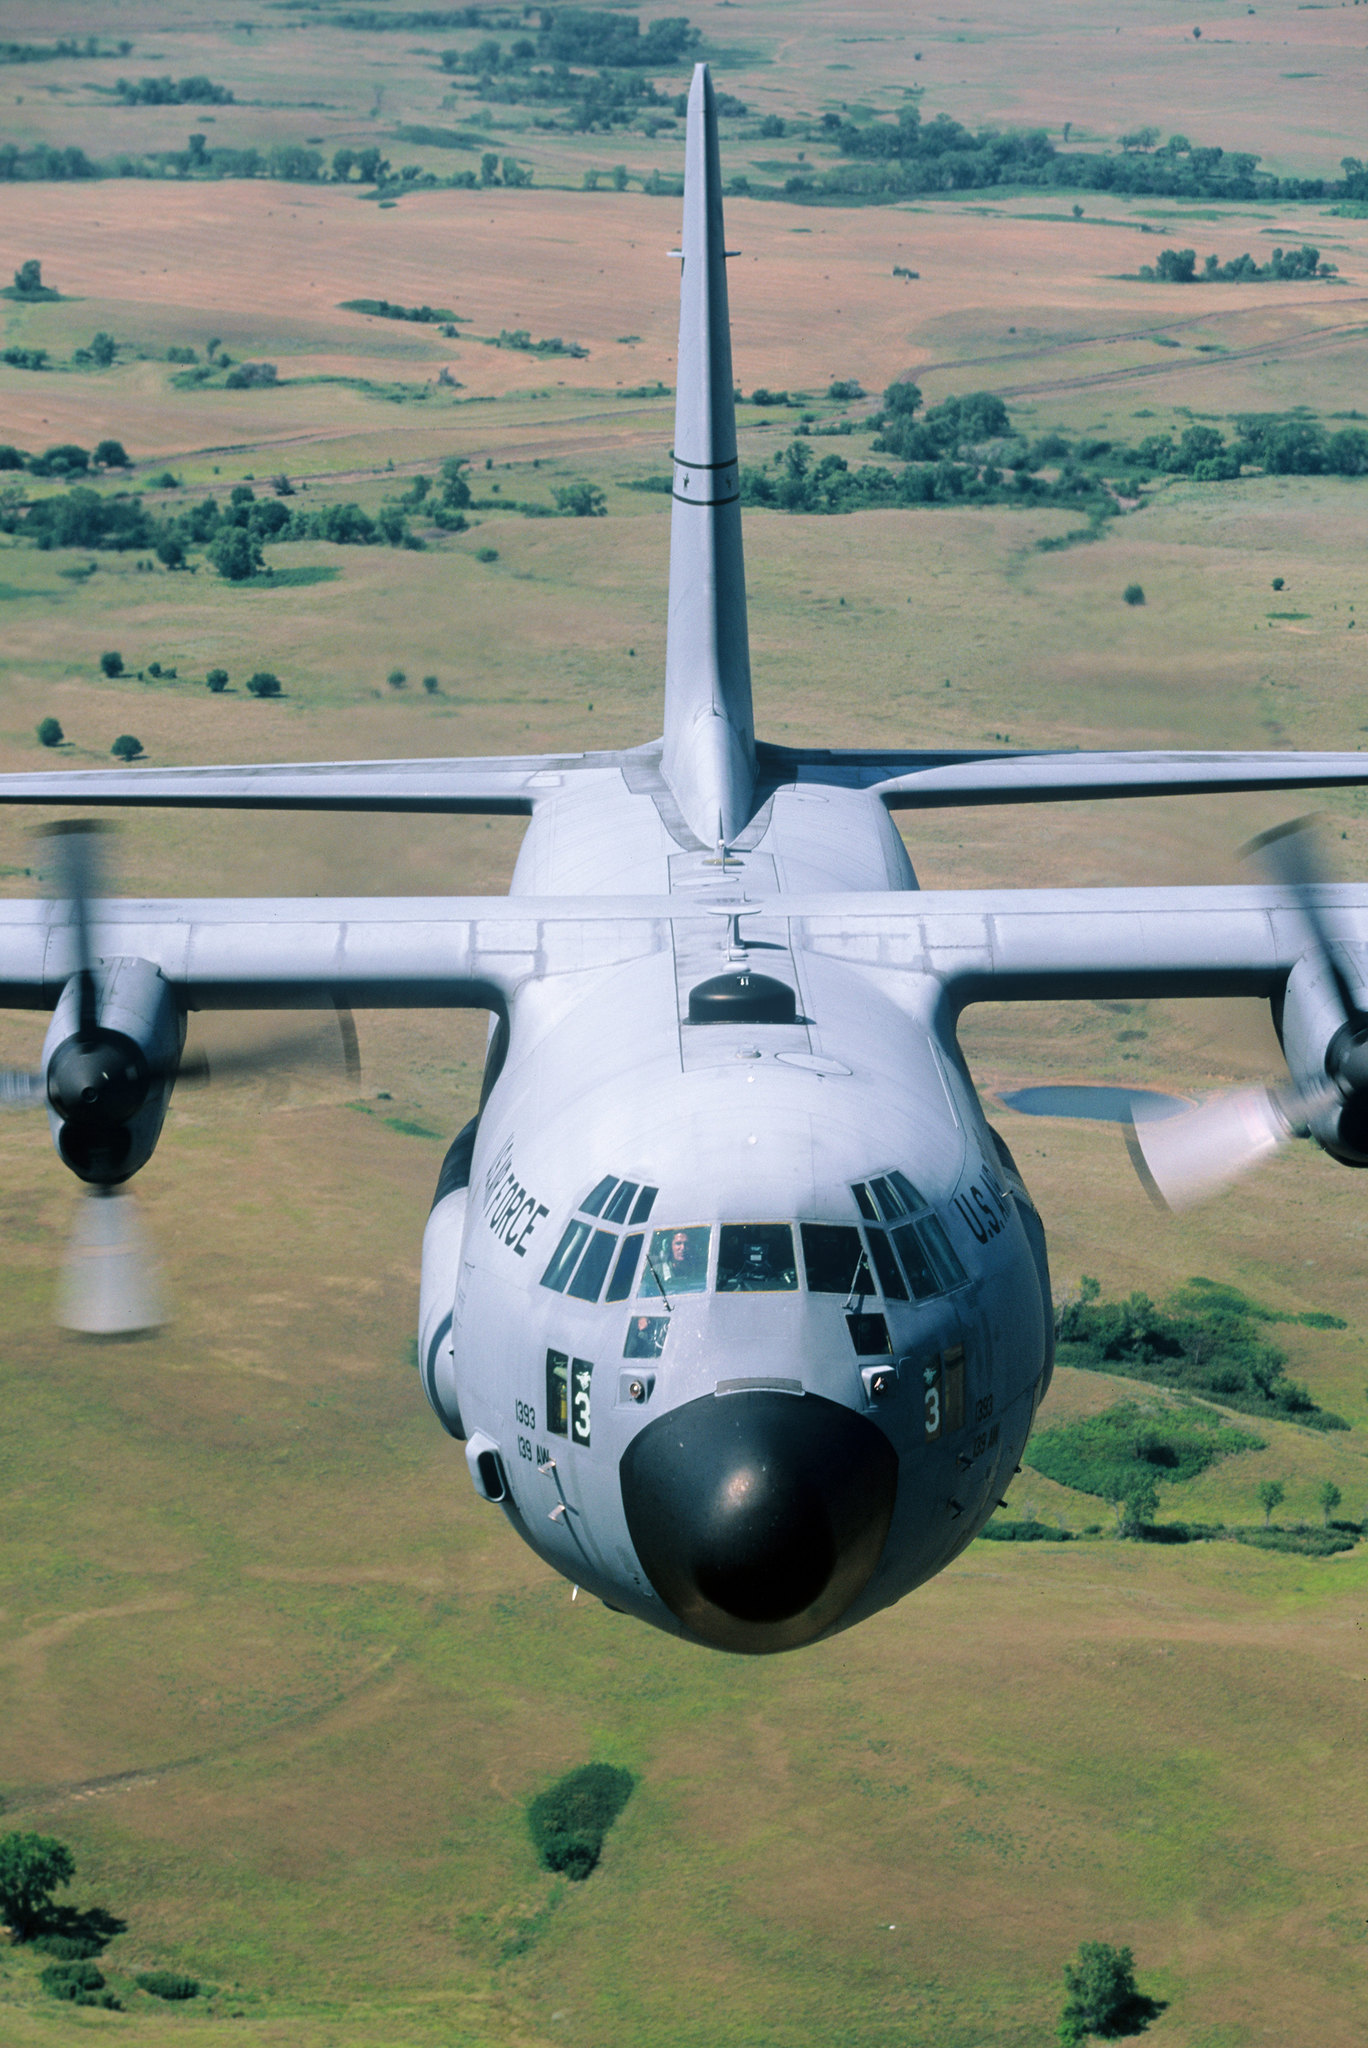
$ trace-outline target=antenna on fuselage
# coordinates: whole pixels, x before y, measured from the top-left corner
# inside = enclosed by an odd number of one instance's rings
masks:
[[[706,64],[695,67],[688,104],[683,225],[679,254],[682,260],[662,771],[690,828],[703,844],[734,841],[750,818],[754,794],[755,754],[717,120],[713,88]]]

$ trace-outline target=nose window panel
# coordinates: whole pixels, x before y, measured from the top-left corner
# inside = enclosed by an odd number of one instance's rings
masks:
[[[871,1227],[867,1233],[872,1258],[883,1292],[888,1299],[902,1301],[908,1300],[906,1286],[885,1232]]]
[[[638,1184],[628,1181],[620,1183],[603,1213],[603,1222],[620,1224],[625,1222],[634,1196],[637,1192]]]
[[[948,1291],[965,1283],[967,1275],[938,1218],[929,1215],[919,1220],[917,1229],[939,1278],[943,1290]]]
[[[893,1229],[891,1233],[915,1300],[922,1300],[934,1296],[939,1290],[938,1283],[928,1260],[916,1228],[909,1223]]]
[[[802,1223],[800,1231],[809,1292],[838,1294],[844,1296],[874,1294],[873,1280],[858,1231],[854,1226]]]
[[[720,1291],[793,1291],[798,1287],[792,1228],[787,1223],[725,1224],[719,1229],[719,1254],[716,1287]]]
[[[711,1233],[707,1225],[655,1231],[652,1235],[640,1291],[644,1295],[659,1297],[706,1291]]]
[[[866,1184],[853,1184],[852,1192],[861,1217],[868,1221],[877,1221],[880,1213]]]
[[[631,1359],[655,1359],[661,1356],[671,1320],[665,1316],[636,1315],[630,1319],[624,1346],[624,1357]]]
[[[888,1221],[896,1221],[905,1213],[902,1199],[887,1178],[875,1178],[869,1185],[883,1218]]]
[[[625,1300],[631,1295],[644,1239],[641,1233],[637,1233],[624,1239],[605,1298],[609,1302]]]
[[[607,1175],[599,1182],[580,1206],[582,1213],[596,1216],[600,1214],[609,1195],[617,1184],[616,1175]]]
[[[595,1232],[588,1248],[585,1252],[567,1291],[570,1296],[587,1301],[597,1301],[607,1271],[618,1241],[614,1233],[600,1230]]]
[[[916,1214],[928,1206],[925,1198],[905,1174],[899,1171],[893,1171],[887,1177],[889,1182],[897,1191],[902,1198],[909,1214]]]
[[[563,1292],[571,1272],[590,1233],[590,1224],[573,1220],[567,1227],[557,1248],[543,1275],[541,1284],[556,1291]]]
[[[649,1219],[658,1191],[656,1187],[643,1185],[633,1207],[629,1221],[631,1225],[642,1223]]]
[[[891,1353],[891,1343],[886,1320],[883,1315],[872,1313],[850,1313],[846,1318],[856,1353],[861,1356],[887,1355]]]

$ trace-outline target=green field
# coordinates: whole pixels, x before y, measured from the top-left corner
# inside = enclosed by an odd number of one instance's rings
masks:
[[[1361,2039],[1368,2017],[1363,1780],[1368,1544],[1329,1559],[1118,1539],[1110,1506],[1026,1467],[1007,1509],[1072,1531],[1072,1543],[981,1543],[911,1602],[818,1649],[759,1663],[690,1651],[570,1594],[481,1502],[422,1401],[410,1357],[422,1226],[442,1149],[478,1095],[483,1016],[361,1015],[364,1096],[348,1103],[328,1075],[184,1096],[139,1187],[178,1313],[157,1340],[99,1346],[54,1334],[49,1300],[75,1193],[36,1117],[1,1123],[0,1824],[60,1834],[79,1859],[73,1898],[127,1922],[103,1960],[123,2015],[55,2004],[28,1949],[0,1948],[4,2042],[234,2040],[303,2048],[1030,2048],[1054,2038],[1065,1962],[1085,1939],[1132,1945],[1157,2048],[1304,2048]],[[176,151],[195,130],[232,149],[370,147],[443,180],[493,149],[533,168],[531,187],[464,188],[173,176],[7,182],[4,274],[35,257],[59,299],[0,299],[0,350],[48,351],[44,370],[0,363],[0,439],[26,451],[119,438],[133,468],[94,487],[139,491],[158,518],[243,484],[298,511],[354,502],[373,518],[460,455],[475,497],[464,533],[407,514],[421,546],[268,544],[269,579],[164,569],[150,550],[38,549],[0,530],[0,769],[100,765],[126,732],[158,763],[474,754],[636,744],[660,730],[669,498],[630,486],[663,472],[671,439],[678,199],[642,187],[679,176],[680,127],[575,131],[534,105],[479,101],[439,60],[482,30],[356,25],[405,10],[240,5],[233,21],[14,0],[5,38],[129,40],[129,53],[0,62],[0,144]],[[1161,478],[1087,542],[1061,505],[746,515],[758,731],[789,744],[1355,747],[1363,744],[1368,478],[1247,474],[1225,483]],[[729,200],[737,382],[800,400],[740,408],[743,462],[770,465],[808,411],[813,453],[870,461],[876,394],[910,372],[930,403],[981,388],[1002,394],[1020,433],[1122,440],[1300,407],[1327,424],[1362,407],[1368,223],[1313,205],[1202,204],[1005,190],[856,208]],[[1304,1147],[1178,1223],[1145,1203],[1115,1131],[997,1111],[996,1091],[1043,1081],[1123,1081],[1186,1093],[1278,1073],[1276,1040],[1258,1004],[1153,1002],[971,1011],[962,1038],[982,1092],[1042,1207],[1060,1297],[1093,1273],[1109,1298],[1211,1276],[1287,1313],[1330,1312],[1346,1329],[1275,1328],[1290,1371],[1349,1431],[1230,1416],[1265,1442],[1161,1488],[1160,1521],[1258,1525],[1260,1482],[1284,1483],[1278,1523],[1319,1527],[1326,1479],[1355,1524],[1368,1518],[1368,1271],[1362,1183]],[[1056,4],[911,24],[900,8],[754,4],[697,15],[721,86],[749,108],[722,123],[725,166],[765,182],[809,143],[758,129],[843,109],[889,116],[919,86],[923,117],[1027,125],[1109,149],[1141,123],[1262,155],[1278,175],[1336,175],[1358,127],[1362,17],[1347,9],[1221,8],[1201,36],[1154,0],[1095,24]],[[507,886],[517,822],[167,815],[132,815],[110,846],[123,893],[496,892]],[[906,818],[911,856],[926,886],[1233,881],[1241,842],[1305,804],[1239,796]],[[539,1870],[525,1807],[559,1773],[593,1759],[629,1766],[638,1786],[585,1885]],[[1166,244],[1259,255],[1310,239],[1340,270],[1335,281],[1173,287],[1136,276]],[[1126,1378],[1063,1368],[1040,1427],[1167,1395]],[[196,75],[232,89],[231,105],[123,106],[114,79]],[[1368,798],[1338,793],[1321,805],[1337,873],[1368,874]],[[41,886],[31,816],[0,814],[0,891]],[[234,361],[276,364],[274,389],[182,380],[213,338]],[[458,312],[455,335],[345,308],[379,298]],[[146,1968],[189,1971],[206,1990],[178,2008],[129,1987]],[[604,491],[606,518],[531,516],[576,480]],[[0,469],[0,517],[68,484]],[[43,1020],[0,1017],[0,1061],[32,1062]],[[518,329],[589,351],[540,357],[482,339]],[[119,344],[107,369],[73,359],[100,331]],[[474,134],[478,149],[404,138],[401,129]],[[828,400],[835,378],[859,378],[869,401]],[[280,676],[279,700],[247,694],[254,670]],[[627,190],[583,183],[622,162]]]

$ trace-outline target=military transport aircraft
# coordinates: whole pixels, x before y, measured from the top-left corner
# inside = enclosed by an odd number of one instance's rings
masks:
[[[986,1123],[955,1038],[958,1014],[976,999],[1261,995],[1272,1002],[1291,1078],[1139,1129],[1150,1173],[1172,1200],[1212,1187],[1297,1132],[1348,1165],[1368,1165],[1368,886],[1326,886],[1307,869],[1296,836],[1271,843],[1275,879],[1259,886],[921,892],[891,813],[919,808],[1365,784],[1368,756],[1345,754],[868,752],[767,746],[753,732],[719,160],[712,85],[700,64],[689,95],[663,740],[624,751],[516,758],[54,773],[0,777],[5,803],[515,814],[529,819],[509,898],[93,901],[73,858],[65,900],[0,902],[0,1003],[53,1012],[38,1076],[9,1076],[6,1092],[45,1103],[59,1155],[109,1213],[158,1140],[192,1009],[471,1006],[493,1013],[479,1111],[446,1154],[423,1244],[419,1362],[426,1399],[464,1453],[473,1485],[550,1565],[612,1606],[699,1644],[755,1654],[812,1643],[885,1607],[946,1566],[979,1531],[1017,1465],[1052,1368],[1052,1319],[1043,1227],[1007,1148]],[[92,1283],[83,1327],[126,1328],[141,1311]]]

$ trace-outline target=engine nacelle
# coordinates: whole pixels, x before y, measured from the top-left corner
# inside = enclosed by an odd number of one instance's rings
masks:
[[[159,1138],[185,1036],[185,1017],[160,970],[140,958],[122,958],[95,965],[96,1020],[93,1030],[81,1028],[81,976],[72,976],[60,996],[43,1046],[43,1071],[52,1139],[64,1163],[85,1183],[108,1187],[124,1182],[148,1162]]]
[[[1348,1023],[1330,960],[1319,954],[1308,954],[1296,963],[1286,985],[1278,1026],[1288,1067],[1299,1089],[1313,1096],[1318,1089],[1327,1091],[1325,1102],[1307,1118],[1312,1137],[1332,1156],[1348,1166],[1368,1167],[1368,955],[1362,947],[1336,946],[1333,962],[1346,979],[1361,1017]],[[1338,1101],[1327,1092],[1335,1089]]]

